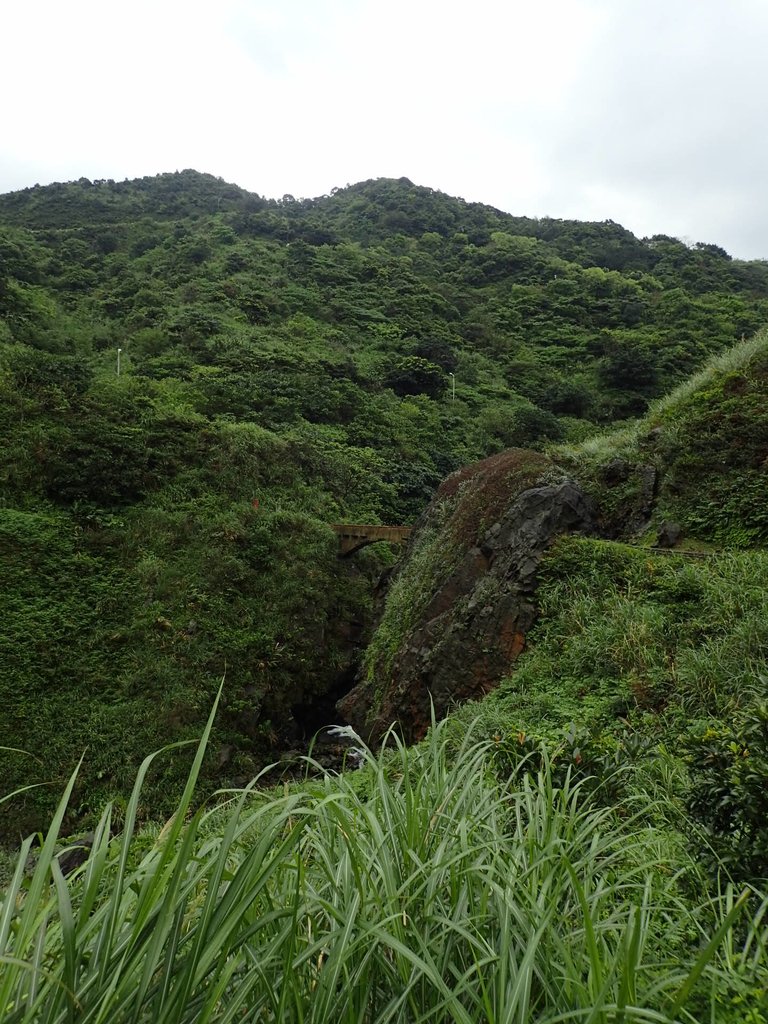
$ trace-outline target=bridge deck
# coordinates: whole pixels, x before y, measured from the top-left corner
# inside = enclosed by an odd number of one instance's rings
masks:
[[[339,537],[339,551],[342,556],[350,554],[369,544],[381,541],[398,544],[402,544],[411,533],[411,527],[356,524],[330,524]]]

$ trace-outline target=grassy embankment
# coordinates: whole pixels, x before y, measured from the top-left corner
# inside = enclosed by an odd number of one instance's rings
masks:
[[[768,633],[766,613],[768,586],[768,533],[764,500],[768,443],[768,338],[764,332],[723,356],[656,406],[634,429],[565,452],[568,468],[592,488],[605,522],[612,529],[631,513],[637,473],[609,490],[600,479],[607,461],[620,458],[628,467],[652,464],[659,479],[650,528],[633,545],[578,537],[562,538],[543,560],[537,597],[540,617],[514,670],[482,704],[458,708],[453,719],[458,730],[471,721],[483,736],[497,736],[498,757],[512,765],[545,740],[574,771],[602,782],[604,797],[645,796],[661,789],[698,822],[695,855],[745,878],[768,877],[768,838],[764,829],[768,786]],[[660,557],[649,550],[661,522],[675,519],[684,528],[680,549]]]
[[[760,1022],[767,974],[765,899],[751,887],[708,894],[695,864],[669,829],[651,825],[647,808],[621,821],[611,810],[594,807],[568,777],[557,787],[548,765],[502,784],[490,770],[489,746],[468,737],[456,754],[438,725],[425,744],[410,750],[400,746],[378,758],[366,751],[359,773],[317,779],[291,791],[231,794],[229,805],[191,813],[192,788],[204,754],[201,745],[179,810],[151,843],[133,830],[145,761],[120,838],[110,839],[110,808],[105,809],[88,859],[67,878],[53,857],[63,801],[30,879],[23,878],[30,842],[25,843],[0,913],[0,1015],[4,1022],[192,1021],[441,1022],[555,1021]]]

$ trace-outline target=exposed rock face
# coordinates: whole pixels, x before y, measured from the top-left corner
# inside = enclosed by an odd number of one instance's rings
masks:
[[[654,465],[630,462],[621,458],[614,458],[602,466],[599,472],[602,495],[598,524],[601,535],[610,539],[627,538],[638,534],[647,526],[654,508],[658,484],[658,474]]]
[[[525,637],[535,618],[536,567],[553,537],[568,531],[589,529],[593,520],[590,502],[576,482],[563,478],[558,483],[529,487],[516,495],[513,491],[500,517],[467,547],[448,577],[437,586],[385,672],[375,670],[370,681],[362,681],[336,705],[347,721],[368,739],[377,740],[394,721],[407,741],[419,740],[429,727],[432,701],[437,717],[442,717],[454,703],[482,696],[498,684],[524,647]],[[461,519],[465,510],[460,499],[453,519]]]
[[[682,525],[676,522],[663,521],[659,529],[657,535],[656,542],[659,547],[666,548],[674,548],[682,536]]]

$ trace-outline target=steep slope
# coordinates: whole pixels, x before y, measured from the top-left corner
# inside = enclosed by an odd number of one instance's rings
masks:
[[[656,407],[640,423],[618,435],[547,455],[514,450],[455,473],[444,482],[412,538],[409,554],[392,581],[380,623],[367,653],[364,679],[339,707],[364,734],[378,736],[396,719],[409,739],[420,738],[430,723],[431,702],[440,717],[458,700],[481,696],[507,678],[518,694],[512,667],[523,650],[535,617],[539,566],[555,587],[568,588],[583,561],[586,591],[599,585],[609,594],[638,583],[632,565],[639,565],[647,578],[658,581],[666,603],[658,612],[685,615],[706,591],[710,602],[716,589],[694,579],[722,578],[723,593],[734,593],[734,565],[754,568],[753,593],[759,595],[763,553],[738,561],[690,562],[694,557],[724,550],[762,549],[768,542],[765,496],[768,483],[768,332],[734,348]],[[654,711],[675,697],[675,651],[663,646],[670,667],[662,680],[657,663],[644,679],[630,660],[616,672],[588,672],[573,684],[586,697],[595,678],[598,692],[603,686],[615,720],[634,706]],[[749,620],[756,633],[744,653],[753,683],[766,667],[768,637],[758,618]],[[638,545],[636,550],[584,540],[558,544],[548,553],[552,540],[571,532]],[[578,701],[565,700],[551,712],[561,725],[577,714]],[[528,713],[518,718],[519,728],[542,727]],[[654,551],[659,544],[672,554],[667,566]],[[732,634],[738,616],[724,614]],[[625,584],[610,584],[612,567]],[[550,660],[545,671],[560,673],[557,663]],[[614,623],[613,644],[621,629]],[[627,623],[626,644],[633,644]],[[546,678],[537,685],[546,693]],[[602,659],[611,662],[610,647]]]

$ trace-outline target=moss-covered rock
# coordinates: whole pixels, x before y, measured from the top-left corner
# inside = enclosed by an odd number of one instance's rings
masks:
[[[548,459],[537,454],[513,449],[450,476],[440,489],[417,532],[410,559],[394,581],[380,626],[368,652],[365,675],[357,687],[339,703],[339,710],[364,734],[378,738],[395,719],[408,739],[421,738],[429,727],[432,709],[441,717],[454,702],[484,695],[507,672],[524,647],[525,635],[535,619],[534,595],[537,563],[552,538],[566,531],[587,529],[591,524],[591,507],[582,490]]]

